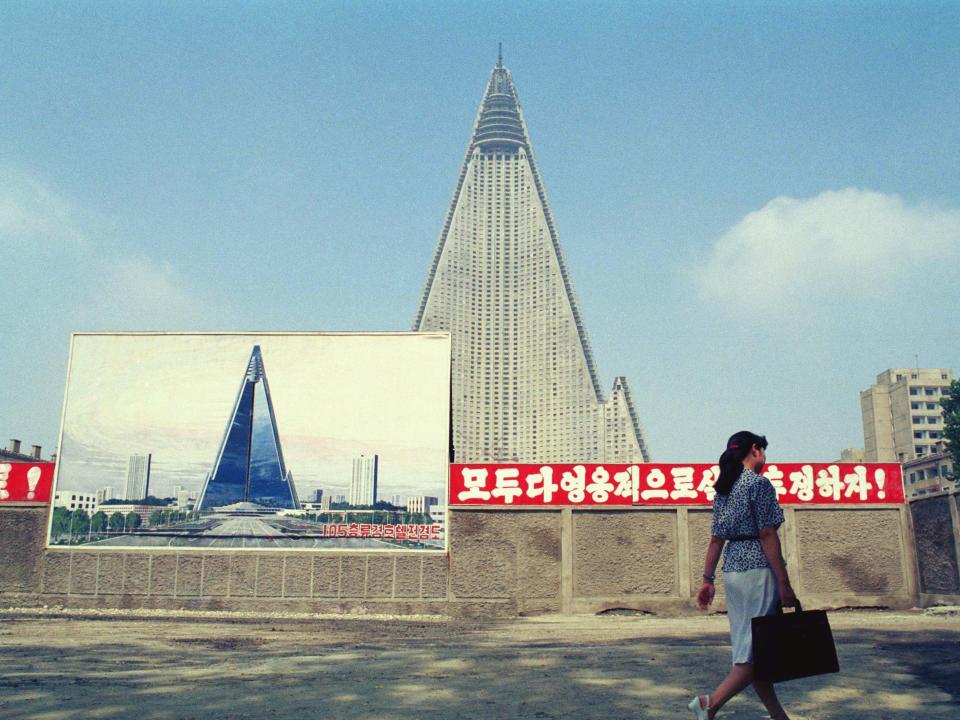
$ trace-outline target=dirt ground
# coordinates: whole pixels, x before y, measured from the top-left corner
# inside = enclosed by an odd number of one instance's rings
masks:
[[[90,718],[234,720],[276,718],[337,718],[381,720],[420,718],[656,719],[693,717],[684,706],[695,691],[708,692],[730,664],[725,616],[670,618],[619,615],[529,618],[495,622],[452,621],[431,617],[412,618],[177,616],[0,610],[0,718],[43,720]],[[960,613],[851,611],[831,613],[842,673],[779,685],[781,698],[795,720],[957,720],[960,716]],[[720,718],[766,718],[766,713],[750,691],[726,706]]]

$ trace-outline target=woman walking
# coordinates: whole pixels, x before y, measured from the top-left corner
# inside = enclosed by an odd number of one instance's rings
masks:
[[[767,438],[742,430],[732,436],[719,460],[720,475],[715,485],[711,538],[707,551],[702,585],[697,595],[697,605],[706,610],[715,596],[715,570],[722,551],[724,560],[723,573],[731,638],[733,667],[727,676],[710,695],[697,695],[688,706],[699,720],[712,720],[723,705],[751,683],[773,720],[789,720],[776,695],[773,684],[756,680],[753,669],[751,621],[753,617],[776,614],[781,606],[796,606],[796,597],[790,584],[777,531],[784,519],[775,490],[769,480],[760,474],[766,461]]]

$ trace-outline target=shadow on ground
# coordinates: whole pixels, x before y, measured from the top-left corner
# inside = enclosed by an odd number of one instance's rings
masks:
[[[512,625],[351,621],[297,624],[148,623],[34,619],[6,621],[0,629],[0,717],[54,720],[81,718],[179,718],[185,720],[292,718],[404,719],[411,718],[601,718],[605,720],[690,718],[684,704],[695,690],[706,691],[724,674],[730,660],[727,636],[718,630],[690,638],[679,620],[675,632],[653,632],[634,620],[613,638],[578,633],[575,623],[564,629]],[[945,720],[960,717],[960,631],[844,630],[836,633],[842,673],[780,685],[781,696],[793,717],[826,720],[862,718]],[[729,705],[720,717],[759,718],[766,716],[755,697],[746,694]]]

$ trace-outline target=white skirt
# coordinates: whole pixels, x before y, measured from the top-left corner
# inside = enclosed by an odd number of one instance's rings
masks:
[[[723,576],[731,638],[733,664],[752,663],[753,659],[752,644],[752,618],[762,616],[777,614],[779,605],[778,584],[771,568],[759,568],[738,572],[724,572]]]

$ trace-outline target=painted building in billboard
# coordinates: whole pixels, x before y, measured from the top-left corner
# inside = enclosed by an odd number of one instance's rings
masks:
[[[406,508],[408,513],[422,514],[427,513],[429,507],[438,505],[439,501],[437,497],[429,496],[413,496],[408,498]]]
[[[62,507],[71,511],[79,509],[89,512],[94,512],[98,504],[96,495],[68,489],[55,491],[53,498],[53,503],[54,507]]]
[[[144,500],[149,494],[149,490],[152,455],[148,453],[132,455],[128,457],[124,495],[124,499],[131,500]]]
[[[300,505],[291,473],[286,469],[268,383],[260,348],[257,344],[253,349],[212,469],[205,481],[196,506],[198,510],[207,511],[243,502],[276,509],[299,509]]]
[[[454,455],[458,462],[649,461],[649,452],[626,378],[617,377],[609,400],[605,397],[518,98],[512,77],[500,60],[490,75],[413,323],[414,330],[449,331],[452,335],[452,409]]]
[[[353,459],[351,478],[349,489],[349,504],[353,506],[373,506],[377,499],[379,460],[379,456],[375,454],[371,456],[362,455]]]

